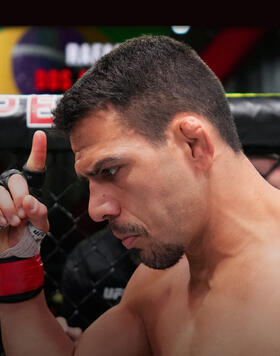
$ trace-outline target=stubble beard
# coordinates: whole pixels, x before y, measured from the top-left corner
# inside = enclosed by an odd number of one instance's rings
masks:
[[[134,249],[139,256],[140,260],[147,266],[154,269],[161,270],[167,269],[177,264],[184,254],[184,248],[180,245],[174,244],[170,244],[158,243],[147,251],[143,249]]]
[[[139,225],[133,225],[129,224],[123,225],[119,225],[112,222],[111,227],[112,231],[118,232],[124,234],[137,234],[141,238],[145,238],[150,240],[145,249],[135,248],[131,249],[131,253],[135,254],[142,263],[151,268],[161,270],[167,269],[177,264],[182,257],[184,255],[185,251],[183,246],[179,244],[167,243],[156,241],[149,235],[145,228]]]

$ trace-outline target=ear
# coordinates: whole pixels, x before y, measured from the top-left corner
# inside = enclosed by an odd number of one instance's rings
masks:
[[[185,151],[189,158],[198,169],[203,170],[208,170],[211,166],[213,162],[214,152],[214,145],[208,127],[203,119],[194,115],[190,114],[180,116],[175,124],[177,132],[177,137],[181,142]]]

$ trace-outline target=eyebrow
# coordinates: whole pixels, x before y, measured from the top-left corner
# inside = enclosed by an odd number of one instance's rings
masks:
[[[104,165],[105,165],[113,163],[120,163],[118,162],[122,159],[118,156],[113,156],[115,157],[107,157],[97,161],[94,165],[92,169],[84,174],[80,175],[77,176],[82,177],[87,177],[91,176],[92,177],[98,174]]]

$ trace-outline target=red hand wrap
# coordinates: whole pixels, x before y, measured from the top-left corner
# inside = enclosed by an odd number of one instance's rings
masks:
[[[18,258],[12,258],[0,259],[0,302],[16,302],[29,299],[39,293],[43,286],[44,280],[44,274],[43,265],[40,254],[29,258],[22,259]]]

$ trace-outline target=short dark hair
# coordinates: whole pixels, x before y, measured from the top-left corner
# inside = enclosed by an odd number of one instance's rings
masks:
[[[140,133],[153,142],[164,142],[166,127],[177,112],[194,112],[208,119],[218,130],[222,138],[237,152],[241,150],[241,145],[225,93],[220,81],[194,50],[187,44],[165,36],[144,35],[140,37],[129,39],[104,56],[91,67],[63,96],[53,113],[55,128],[69,134],[78,121],[95,111],[111,108],[117,111],[124,124]]]

